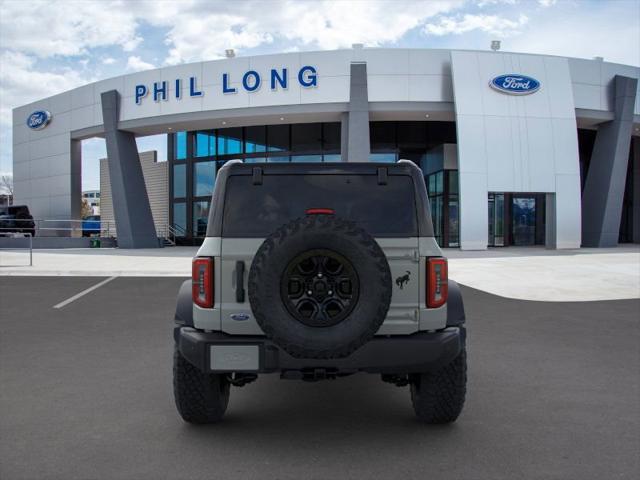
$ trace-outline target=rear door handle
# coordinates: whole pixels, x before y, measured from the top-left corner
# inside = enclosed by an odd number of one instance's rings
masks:
[[[245,299],[244,281],[244,277],[245,265],[244,261],[236,261],[236,302],[240,303],[244,303]]]

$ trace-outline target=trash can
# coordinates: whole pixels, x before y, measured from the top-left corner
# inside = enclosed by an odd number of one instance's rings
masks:
[[[100,238],[91,238],[90,241],[90,248],[100,248],[101,245]]]

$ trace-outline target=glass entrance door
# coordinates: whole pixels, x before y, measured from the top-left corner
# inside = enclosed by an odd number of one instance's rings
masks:
[[[512,199],[512,233],[513,245],[524,246],[531,245],[535,245],[536,241],[536,198],[527,196],[514,196]]]
[[[498,193],[489,193],[488,204],[488,246],[505,246],[504,229],[504,194]]]

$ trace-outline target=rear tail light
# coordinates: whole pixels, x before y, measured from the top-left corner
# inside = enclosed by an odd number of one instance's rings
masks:
[[[307,215],[334,215],[335,213],[336,212],[332,209],[328,208],[310,208],[305,211],[306,216]]]
[[[212,308],[214,304],[214,298],[213,293],[214,287],[213,268],[214,262],[213,258],[205,257],[195,257],[192,263],[192,299],[195,304],[203,308]]]
[[[436,308],[440,307],[446,303],[448,295],[448,277],[447,260],[444,258],[427,258],[427,308]]]

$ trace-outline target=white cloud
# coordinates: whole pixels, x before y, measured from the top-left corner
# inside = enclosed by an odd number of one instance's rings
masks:
[[[133,72],[138,71],[147,70],[157,68],[152,64],[144,61],[138,56],[129,56],[127,62],[126,69]]]
[[[348,48],[353,43],[363,43],[369,46],[376,46],[395,42],[412,29],[439,14],[446,13],[463,4],[463,0],[375,1],[358,0],[330,1],[249,1],[225,3],[201,2],[191,0],[176,5],[164,2],[145,16],[145,20],[153,25],[169,28],[166,41],[170,51],[165,63],[171,64],[223,57],[225,48],[233,48],[239,51],[272,43],[278,40],[294,45],[322,49]],[[138,12],[143,8],[144,4],[134,3],[133,8]]]
[[[12,122],[12,108],[71,89],[94,80],[90,77],[84,77],[81,73],[68,69],[63,69],[57,72],[45,71],[35,68],[36,58],[22,53],[5,51],[0,54],[0,162],[4,169],[11,164],[10,160],[12,152],[11,130]]]
[[[620,9],[596,14],[588,11],[575,11],[571,10],[549,16],[536,22],[535,29],[530,25],[523,34],[514,37],[503,43],[503,50],[518,52],[556,55],[583,58],[604,57],[605,61],[640,66],[640,25],[636,22],[624,20],[624,14],[631,18],[640,18],[640,3],[624,3],[620,2]]]
[[[439,36],[454,34],[458,35],[470,32],[476,30],[487,33],[491,35],[504,38],[520,32],[523,26],[527,24],[529,20],[526,15],[521,14],[514,20],[495,15],[467,14],[460,17],[440,17],[436,23],[428,23],[424,28],[424,33]]]
[[[138,26],[137,18],[128,10],[128,4],[122,1],[94,1],[89,0],[77,2],[23,1],[11,1],[1,3],[2,13],[0,17],[0,47],[44,58],[55,56],[67,56],[84,54],[91,48],[104,46],[119,45],[126,51],[134,50],[143,39],[135,33]]]
[[[538,3],[543,7],[549,7],[556,4],[557,2],[557,0],[538,0]]]
[[[112,57],[107,57],[102,59],[102,63],[105,65],[111,65],[115,63],[116,61],[116,59]]]

